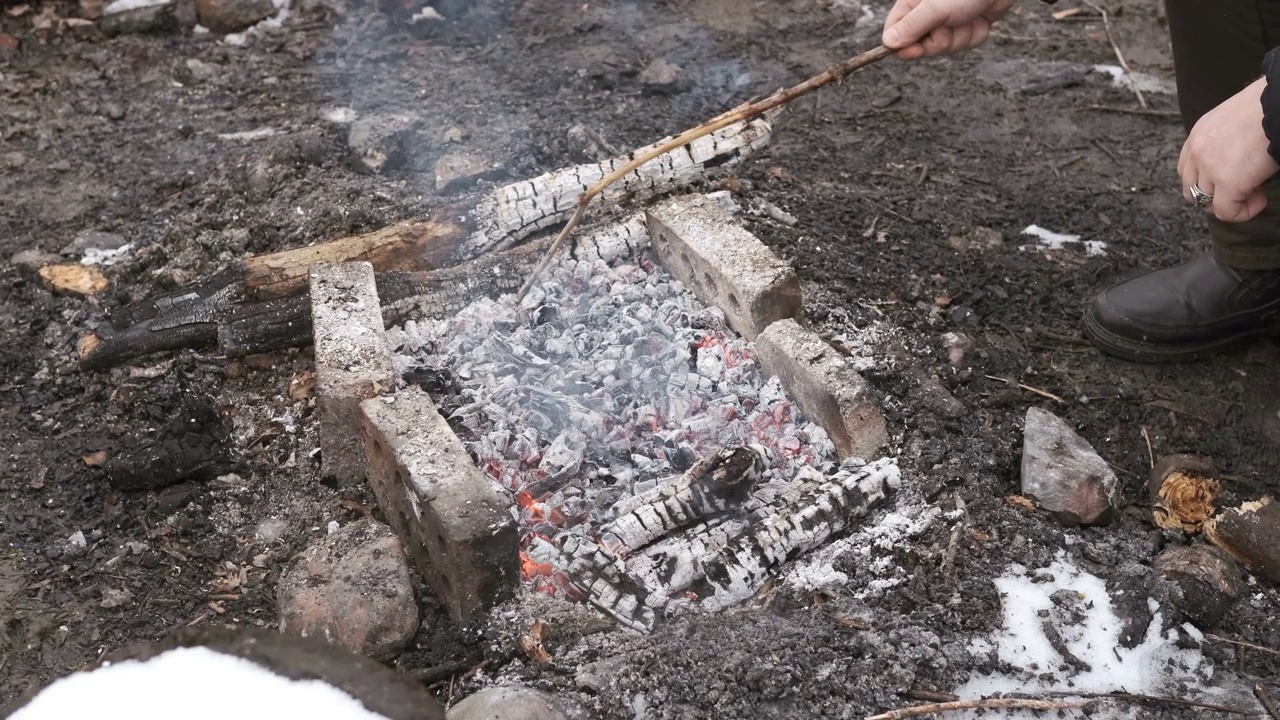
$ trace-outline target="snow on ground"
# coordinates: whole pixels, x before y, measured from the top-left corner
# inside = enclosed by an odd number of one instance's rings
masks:
[[[1186,698],[1223,696],[1213,681],[1214,664],[1197,649],[1180,648],[1177,628],[1164,633],[1157,603],[1149,601],[1154,616],[1142,644],[1127,650],[1119,641],[1123,624],[1114,609],[1105,581],[1074,566],[1062,552],[1050,566],[1033,571],[1019,565],[995,581],[1001,596],[1004,625],[992,638],[975,638],[968,649],[976,656],[993,654],[1014,671],[973,678],[954,692],[962,698],[979,698],[1001,693],[1040,693],[1048,691],[1068,691],[1086,693],[1122,692]],[[1046,625],[1056,630],[1075,663],[1063,657],[1045,632]],[[1131,717],[1131,707],[1108,706],[1114,717]],[[1203,636],[1189,623],[1180,629],[1195,641]]]
[[[1038,242],[1034,245],[1023,245],[1018,248],[1023,251],[1031,249],[1052,250],[1060,250],[1069,245],[1081,245],[1088,256],[1105,256],[1107,247],[1104,242],[1091,240],[1082,242],[1080,236],[1058,233],[1032,224],[1023,230],[1021,234],[1035,237]]]
[[[223,720],[280,720],[284,718],[305,718],[309,720],[387,720],[384,716],[372,713],[351,696],[318,680],[294,681],[275,674],[250,661],[201,647],[172,649],[146,662],[125,661],[91,672],[73,674],[50,685],[28,704],[11,716],[10,720],[65,720],[69,718],[91,718],[95,720]]]

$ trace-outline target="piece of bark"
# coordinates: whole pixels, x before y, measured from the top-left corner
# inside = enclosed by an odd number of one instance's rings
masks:
[[[1197,533],[1216,511],[1215,505],[1220,489],[1217,479],[1217,470],[1209,462],[1191,455],[1179,454],[1164,457],[1154,465],[1149,475],[1148,488],[1155,523],[1161,528],[1182,530],[1189,533]]]
[[[1204,534],[1209,540],[1251,571],[1254,575],[1273,583],[1280,583],[1280,506],[1270,496],[1254,501],[1246,502],[1236,508],[1226,510],[1206,522],[1203,527]]]
[[[568,220],[579,194],[631,158],[630,154],[604,162],[561,169],[530,180],[510,184],[469,200],[459,200],[419,218],[409,219],[372,232],[272,254],[247,258],[199,284],[132,305],[119,312],[113,327],[84,335],[77,348],[83,369],[101,369],[157,352],[223,344],[223,351],[239,355],[298,344],[309,335],[309,319],[298,315],[298,304],[251,306],[303,295],[312,263],[368,260],[378,273],[437,271],[514,247],[540,232]],[[691,185],[736,164],[768,144],[771,128],[769,121],[759,119],[733,125],[643,165],[601,194],[603,215],[625,203],[642,202],[663,193]],[[388,297],[402,300],[417,295],[450,294],[444,280],[423,279],[424,289],[413,288],[413,280],[399,279],[409,284],[403,294],[388,293]],[[493,282],[519,286],[529,274],[523,262],[505,269]],[[406,313],[423,312],[431,299],[427,298]],[[518,280],[505,276],[507,271],[519,274]]]

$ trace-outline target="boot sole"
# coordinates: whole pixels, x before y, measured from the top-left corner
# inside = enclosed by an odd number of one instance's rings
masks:
[[[1090,313],[1086,313],[1083,324],[1085,335],[1102,352],[1123,359],[1146,364],[1167,363],[1186,363],[1207,359],[1251,340],[1271,333],[1267,322],[1258,328],[1212,341],[1173,344],[1163,343],[1146,343],[1122,337],[1102,327]]]

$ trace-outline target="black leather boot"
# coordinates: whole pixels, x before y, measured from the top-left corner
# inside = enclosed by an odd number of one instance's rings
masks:
[[[1176,267],[1153,271],[1119,283],[1099,293],[1086,315],[1084,324],[1085,334],[1104,353],[1139,362],[1172,362],[1193,360],[1210,355],[1242,340],[1271,331],[1280,312],[1280,270],[1249,271],[1233,269],[1221,263],[1211,254],[1201,254]]]

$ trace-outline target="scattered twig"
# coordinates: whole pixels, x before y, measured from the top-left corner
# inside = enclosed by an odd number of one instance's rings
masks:
[[[1149,457],[1149,467],[1154,469],[1154,457],[1152,445],[1148,430],[1145,426],[1141,426],[1141,434],[1145,442]]]
[[[986,375],[987,379],[1003,382],[1007,384],[1014,385],[1019,388],[1033,393],[1054,401],[1061,404],[1065,404],[1065,400],[1058,396],[1041,389],[1021,383],[1015,383],[1014,381],[996,376]]]
[[[962,496],[958,491],[955,495],[955,505],[957,510],[961,511],[963,515],[954,528],[949,540],[943,563],[943,574],[950,581],[954,581],[954,562],[960,539],[968,524],[968,512]]]
[[[759,101],[744,104],[705,123],[682,133],[651,150],[643,153],[606,176],[579,196],[573,214],[547,250],[543,258],[517,296],[516,305],[521,302],[581,220],[592,199],[612,184],[637,168],[671,151],[678,149],[699,138],[731,125],[753,119],[834,82],[839,82],[855,71],[890,55],[893,51],[883,45],[858,55],[793,87],[781,90]]]
[[[1176,111],[1121,107],[1094,104],[1085,106],[1085,109],[1097,111],[1155,117],[1172,118],[1181,118],[1181,114]]]
[[[864,631],[872,628],[869,624],[857,619],[851,617],[835,614],[829,614],[828,617],[834,622],[846,628]]]
[[[1134,75],[1121,50],[1115,40],[1113,35],[1109,16],[1105,9],[1090,0],[1083,0],[1084,4],[1092,8],[1100,14],[1103,22],[1105,34],[1114,52],[1118,63],[1124,71],[1129,84],[1134,93],[1139,104],[1143,110],[1148,109],[1148,104],[1135,79]]]
[[[466,669],[467,665],[462,662],[451,662],[440,665],[409,671],[405,674],[426,685],[442,681]]]
[[[923,689],[913,688],[899,694],[904,697],[925,702],[932,702],[936,703],[947,702],[955,702],[959,700],[958,696],[948,693],[939,692]]]
[[[981,709],[1021,709],[1046,711],[1053,710],[1076,709],[1083,707],[1086,703],[1078,702],[1038,700],[1015,698],[988,698],[990,699],[964,700],[929,704],[889,711],[875,716],[869,716],[866,720],[899,720],[962,710]]]
[[[1256,684],[1254,690],[1254,694],[1273,720],[1280,720],[1280,712],[1270,698],[1262,684]]]
[[[1239,640],[1229,638],[1213,634],[1206,633],[1205,637],[1211,640],[1217,641],[1248,648],[1256,650],[1273,655],[1280,656],[1280,651],[1267,647]]]
[[[1042,694],[1052,697],[1112,700],[1135,703],[1145,703],[1169,705],[1210,710],[1231,714],[1242,715],[1253,715],[1252,711],[1236,707],[1226,706],[1183,699],[1122,692],[1108,692],[1096,693],[1061,691],[1050,691]]]

